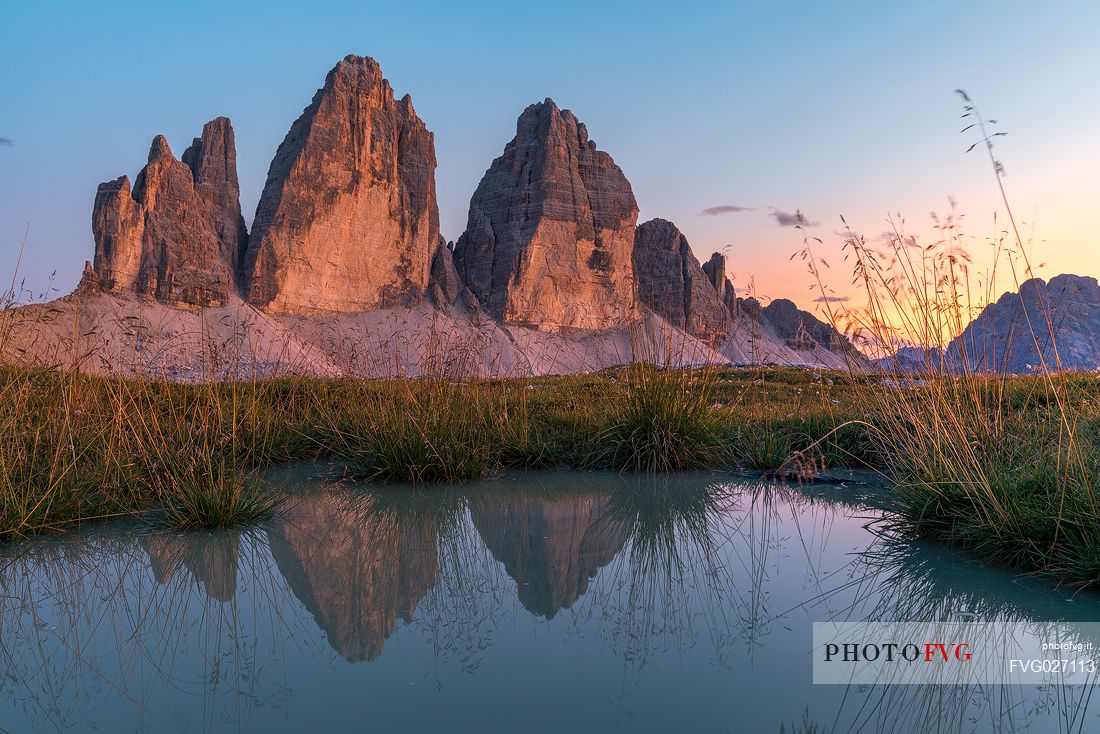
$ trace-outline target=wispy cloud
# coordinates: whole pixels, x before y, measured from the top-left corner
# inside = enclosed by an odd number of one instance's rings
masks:
[[[800,210],[790,213],[773,207],[773,210],[770,215],[774,218],[781,227],[793,227],[797,226],[808,227],[815,227],[819,226],[819,222],[808,219]]]
[[[819,296],[813,301],[816,303],[841,303],[849,301],[851,297],[843,296]]]
[[[726,204],[707,208],[702,210],[701,214],[708,216],[717,216],[725,214],[746,212],[755,210],[754,208],[745,206]]]
[[[917,247],[918,244],[914,235],[900,235],[893,231],[885,231],[879,237],[884,244],[892,246],[899,243],[909,247]]]

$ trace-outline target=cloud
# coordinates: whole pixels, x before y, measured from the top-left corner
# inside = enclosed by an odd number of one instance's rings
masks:
[[[912,235],[899,235],[894,231],[884,231],[880,236],[881,241],[885,244],[891,246],[900,243],[910,247],[919,247],[916,238]]]
[[[819,222],[808,219],[800,210],[796,210],[793,214],[774,208],[770,215],[775,218],[780,227],[793,227],[797,226],[808,227],[814,227],[819,226]]]
[[[701,213],[708,216],[717,216],[725,214],[753,211],[754,207],[750,207],[729,204],[705,208]]]
[[[813,301],[816,303],[841,303],[849,301],[851,297],[843,296],[819,296]]]
[[[0,145],[10,146],[13,144],[12,143],[11,139],[3,137],[0,137]]]

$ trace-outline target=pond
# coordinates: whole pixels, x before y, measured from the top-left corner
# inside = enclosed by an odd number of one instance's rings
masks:
[[[178,532],[130,520],[89,525],[64,535],[36,538],[0,547],[0,731],[256,731],[683,732],[876,731],[1095,731],[1100,721],[1087,687],[812,685],[811,623],[824,621],[985,619],[1099,620],[1100,600],[980,565],[957,551],[898,537],[873,499],[878,489],[856,480],[818,492],[715,473],[644,477],[570,471],[522,472],[456,488],[365,487],[327,482],[323,465],[283,467],[266,477],[293,494],[282,515],[262,527],[211,532]]]

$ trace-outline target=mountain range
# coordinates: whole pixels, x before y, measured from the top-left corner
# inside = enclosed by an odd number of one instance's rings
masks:
[[[63,298],[10,310],[0,358],[10,362],[192,380],[237,374],[412,375],[440,367],[497,376],[587,371],[636,359],[640,350],[665,361],[798,364],[841,368],[863,359],[842,334],[786,299],[763,303],[737,296],[718,252],[701,264],[676,224],[659,218],[638,224],[639,209],[627,177],[573,113],[548,98],[521,111],[513,138],[490,165],[472,196],[466,229],[454,244],[441,238],[435,183],[435,141],[407,95],[398,100],[375,59],[350,55],[336,64],[277,149],[249,232],[240,210],[234,131],[227,117],[211,120],[178,159],[163,136],[153,138],[146,165],[131,182],[126,175],[98,186],[91,219],[96,249],[75,292]]]

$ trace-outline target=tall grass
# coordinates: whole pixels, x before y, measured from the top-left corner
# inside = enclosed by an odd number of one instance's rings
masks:
[[[717,467],[723,463],[728,454],[728,431],[723,415],[713,406],[714,374],[713,369],[671,365],[663,366],[650,361],[640,361],[625,368],[623,390],[615,392],[605,404],[606,423],[596,435],[591,462],[596,465],[637,472],[659,472]]]
[[[249,469],[247,459],[256,453],[254,447],[244,445],[245,436],[258,441],[258,432],[244,430],[262,397],[255,384],[246,388],[232,382],[221,386],[209,382],[193,390],[181,390],[177,386],[162,384],[157,392],[138,392],[129,435],[137,444],[135,453],[142,458],[150,491],[159,502],[167,521],[178,527],[226,527],[270,518],[283,499],[277,490],[265,487]]]
[[[964,544],[997,563],[1053,574],[1071,583],[1100,584],[1100,504],[1096,485],[1100,463],[1095,426],[1092,383],[1063,368],[1057,352],[1055,325],[1049,305],[1041,301],[1039,318],[1028,310],[1020,294],[1022,322],[1013,337],[1034,345],[1040,361],[1036,377],[1011,377],[998,354],[972,354],[974,348],[992,350],[992,343],[961,348],[953,341],[983,306],[993,301],[995,284],[1007,279],[1019,294],[1022,276],[1034,274],[1027,248],[1020,235],[1003,181],[1004,169],[995,156],[993,144],[997,137],[963,92],[966,131],[977,131],[980,139],[972,147],[987,150],[1009,226],[992,244],[994,253],[989,271],[973,274],[957,214],[935,220],[940,239],[925,246],[906,231],[903,219],[892,219],[886,247],[874,247],[845,224],[847,236],[844,248],[867,303],[866,308],[829,313],[880,355],[893,356],[900,345],[914,344],[933,349],[931,358],[915,376],[887,374],[863,392],[868,409],[876,416],[874,437],[899,488],[902,520],[913,533]],[[807,238],[803,257],[825,297],[820,261],[812,255]],[[1043,343],[1052,345],[1051,359],[1044,357]]]
[[[389,382],[384,390],[375,390],[365,396],[360,407],[349,414],[342,410],[330,417],[335,453],[355,478],[368,481],[427,483],[436,482],[458,482],[481,478],[492,465],[494,447],[489,428],[490,408],[485,393],[477,381],[455,382],[438,376],[412,380]]]
[[[270,516],[280,498],[248,477],[248,469],[265,433],[251,424],[260,417],[256,407],[268,401],[260,386],[216,385],[189,387],[157,382],[101,378],[75,372],[0,369],[0,454],[0,536],[20,535],[52,528],[71,521],[160,509],[170,522],[182,526],[221,526]]]

